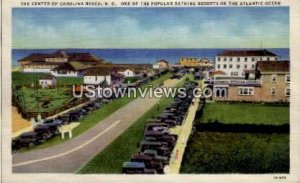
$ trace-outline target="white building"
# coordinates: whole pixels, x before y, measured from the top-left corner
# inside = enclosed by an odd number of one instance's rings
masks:
[[[125,77],[134,77],[135,75],[134,71],[129,69],[127,69],[123,71],[122,71],[117,72],[121,74]]]
[[[70,62],[62,64],[61,65],[51,70],[51,74],[57,77],[74,77],[83,76],[85,71],[88,69],[88,66],[86,66],[82,64],[79,62]]]
[[[256,65],[257,61],[275,61],[279,58],[278,57],[277,55],[267,50],[232,50],[228,51],[225,51],[215,57],[215,70],[220,70],[225,72],[227,76],[237,77],[241,77],[245,76],[245,73],[249,73],[249,71],[255,70]]]
[[[48,75],[47,75],[43,76],[43,77],[39,79],[39,85],[43,87],[41,88],[46,88],[50,86],[55,86],[56,84],[56,78],[54,76]]]
[[[111,85],[111,72],[109,68],[102,68],[96,67],[87,70],[84,76],[84,84],[100,85],[105,83],[105,85]]]

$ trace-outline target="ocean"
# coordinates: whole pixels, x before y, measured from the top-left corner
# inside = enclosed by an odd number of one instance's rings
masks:
[[[225,49],[62,49],[68,52],[89,52],[105,60],[113,63],[142,64],[152,64],[156,61],[160,59],[164,59],[172,63],[178,63],[179,59],[183,57],[192,57],[207,58],[210,60],[214,60],[214,57],[219,53],[225,50],[233,50],[227,48]],[[59,49],[12,49],[12,65],[18,65],[18,60],[31,54],[32,53],[51,53]],[[280,60],[289,60],[290,55],[288,48],[274,48],[270,49],[266,49],[280,56]],[[238,49],[241,50],[246,50],[250,48],[245,49]]]

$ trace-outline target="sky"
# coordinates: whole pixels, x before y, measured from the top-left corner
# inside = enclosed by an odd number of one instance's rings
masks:
[[[196,8],[13,8],[13,48],[18,49],[74,48],[262,48],[289,48],[289,7],[198,7]]]

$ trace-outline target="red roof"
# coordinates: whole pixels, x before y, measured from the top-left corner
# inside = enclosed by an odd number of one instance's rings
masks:
[[[209,74],[213,75],[225,75],[227,74],[223,71],[219,70],[215,71],[214,71]]]

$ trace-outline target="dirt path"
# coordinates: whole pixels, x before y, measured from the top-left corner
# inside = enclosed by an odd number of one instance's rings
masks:
[[[13,106],[12,109],[12,133],[14,133],[18,131],[22,130],[31,126],[31,122],[30,121],[23,118],[22,117],[18,112],[17,108]]]

